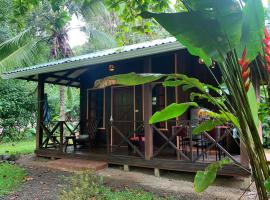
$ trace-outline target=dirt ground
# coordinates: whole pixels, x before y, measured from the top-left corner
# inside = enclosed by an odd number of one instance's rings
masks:
[[[128,188],[144,189],[157,195],[167,197],[173,197],[180,200],[190,200],[201,199],[206,200],[223,199],[234,200],[238,199],[244,191],[241,187],[243,187],[243,180],[229,177],[218,177],[214,185],[209,188],[202,194],[194,194],[193,183],[194,174],[188,173],[161,171],[161,177],[154,177],[152,169],[131,168],[130,172],[124,172],[121,166],[111,166],[107,169],[98,171],[98,174],[104,177],[105,184],[117,189]],[[22,158],[17,162],[27,169],[28,175],[26,182],[22,186],[19,191],[13,193],[3,198],[0,197],[0,200],[55,200],[59,191],[65,183],[66,178],[72,174],[71,172],[58,171],[53,169],[45,168],[43,163],[47,161],[43,159],[36,161],[33,155],[29,155]],[[254,191],[247,191],[242,199],[249,200],[255,199],[256,195]]]

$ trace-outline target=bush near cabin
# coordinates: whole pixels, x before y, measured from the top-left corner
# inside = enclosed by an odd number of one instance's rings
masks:
[[[34,85],[23,81],[11,80],[4,80],[0,79],[0,140],[9,141],[15,141],[23,138],[29,136],[29,132],[24,132],[29,125],[30,127],[34,125],[35,121],[36,102],[35,89]]]

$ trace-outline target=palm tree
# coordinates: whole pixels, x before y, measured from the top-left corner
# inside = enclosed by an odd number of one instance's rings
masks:
[[[33,4],[20,4],[14,9],[23,11],[19,13],[14,13],[15,16],[22,18],[25,23],[24,26],[27,27],[15,36],[5,41],[0,44],[0,72],[11,70],[18,67],[23,67],[35,64],[41,61],[61,59],[69,57],[73,55],[72,50],[68,42],[68,32],[70,29],[68,25],[73,15],[80,15],[89,20],[93,17],[104,13],[105,7],[100,0],[86,1],[80,1],[76,2],[67,0],[61,1],[53,1],[43,0],[38,3],[34,2]],[[59,86],[60,96],[60,120],[65,121],[65,90],[64,86]],[[98,36],[101,34],[94,34],[96,44],[103,39]],[[108,42],[115,43],[111,37],[107,37],[111,39],[106,41]],[[106,36],[105,32],[102,36]],[[35,9],[32,8],[34,5]]]

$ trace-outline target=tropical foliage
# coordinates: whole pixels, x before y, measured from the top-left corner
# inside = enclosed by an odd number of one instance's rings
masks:
[[[17,140],[22,138],[26,135],[24,135],[25,128],[33,126],[36,120],[35,112],[36,110],[36,105],[35,86],[31,84],[22,84],[15,80],[4,81],[0,79],[0,142],[2,139],[7,140]]]
[[[256,61],[254,65],[249,64],[260,54],[267,61],[269,54],[267,50],[269,45],[267,30],[265,34],[264,46],[262,46],[264,35],[264,11],[261,1],[249,0],[244,2],[231,0],[221,1],[182,1],[185,8],[177,13],[159,13],[149,12],[152,1],[142,1],[140,5],[137,1],[133,7],[141,12],[141,16],[145,18],[153,18],[168,31],[177,38],[178,41],[185,45],[192,55],[199,56],[202,62],[209,66],[217,63],[222,73],[224,83],[230,95],[224,93],[226,104],[211,97],[202,87],[198,96],[207,98],[213,103],[220,108],[220,113],[212,116],[218,120],[211,124],[224,123],[222,116],[226,116],[237,128],[240,134],[240,138],[248,154],[252,170],[258,193],[259,199],[268,199],[267,194],[268,187],[265,187],[264,182],[268,183],[270,172],[259,136],[258,131],[258,108],[254,88],[251,86],[250,71],[257,68],[264,73],[267,73],[268,63],[263,61],[261,70]],[[174,86],[184,85],[185,79],[176,75],[167,78],[171,79]],[[172,106],[180,106],[174,104],[153,116],[158,115],[163,120],[169,119],[167,110]],[[120,76],[108,78],[110,84],[123,84],[124,80]],[[206,130],[210,128],[211,123],[203,124],[200,128]],[[216,171],[216,167],[209,166],[205,174],[207,176],[209,170]],[[195,184],[203,174],[198,172]],[[136,75],[133,80],[143,82]],[[210,184],[212,180],[203,182]],[[175,112],[171,112],[173,113],[171,117],[175,117]],[[130,85],[130,79],[129,82],[123,85]],[[196,86],[200,88],[200,83]],[[264,47],[264,53],[261,51]],[[219,83],[221,90],[221,83]]]

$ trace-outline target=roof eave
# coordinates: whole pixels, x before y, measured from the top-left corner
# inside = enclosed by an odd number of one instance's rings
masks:
[[[54,65],[28,70],[10,73],[5,73],[0,76],[4,79],[13,79],[31,76],[33,75],[59,71],[68,70],[80,67],[84,67],[94,65],[117,61],[130,59],[135,58],[148,56],[156,54],[162,53],[184,49],[185,47],[178,42],[171,42],[173,43],[164,44],[156,46],[149,47],[147,48],[143,48],[131,51],[118,53],[94,58],[81,60],[70,62],[65,63],[61,63]]]

